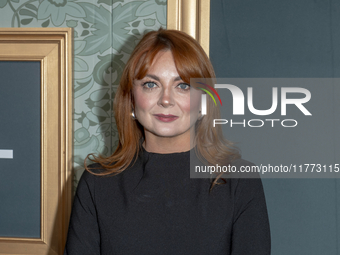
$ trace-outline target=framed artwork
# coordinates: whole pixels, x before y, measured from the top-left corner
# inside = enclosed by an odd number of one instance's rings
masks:
[[[71,188],[72,162],[72,30],[68,28],[0,28],[0,143],[0,169],[1,173],[0,190],[1,215],[0,220],[0,254],[62,254],[64,248],[71,208],[72,193]]]

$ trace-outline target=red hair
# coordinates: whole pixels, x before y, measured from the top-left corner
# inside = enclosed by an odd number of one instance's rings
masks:
[[[124,69],[114,101],[114,111],[119,137],[118,146],[113,154],[108,157],[94,157],[93,161],[100,164],[107,171],[100,173],[93,173],[86,165],[85,168],[92,173],[98,175],[117,174],[127,169],[134,159],[136,160],[141,146],[140,141],[144,134],[143,127],[135,120],[131,116],[131,112],[133,108],[133,97],[132,92],[134,80],[144,78],[153,62],[153,60],[159,51],[171,51],[179,75],[183,81],[189,84],[191,78],[215,78],[215,74],[211,63],[207,55],[197,41],[185,33],[177,30],[165,30],[161,28],[157,31],[152,31],[145,34],[132,53]],[[219,108],[214,106],[210,97],[207,97],[207,114],[201,119],[196,122],[195,148],[198,157],[208,163],[213,165],[230,163],[233,160],[240,157],[238,152],[229,141],[224,139],[220,126],[212,127],[212,121],[219,118]],[[218,176],[212,184],[212,187],[217,184]]]

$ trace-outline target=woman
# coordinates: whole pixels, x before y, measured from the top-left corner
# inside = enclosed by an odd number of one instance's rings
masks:
[[[107,158],[98,157],[93,160],[96,164],[87,167],[79,183],[71,217],[65,254],[244,254],[270,254],[270,238],[268,218],[261,180],[257,178],[253,179],[223,179],[218,176],[212,181],[208,179],[190,179],[190,150],[200,160],[209,164],[232,164],[237,166],[250,163],[241,159],[238,153],[229,142],[225,141],[219,127],[212,127],[212,119],[219,117],[218,108],[213,106],[213,102],[208,100],[207,114],[202,116],[200,110],[202,91],[190,85],[190,78],[214,78],[214,73],[211,63],[201,47],[194,39],[182,32],[162,29],[146,34],[135,48],[125,68],[114,102],[115,116],[119,133],[119,144],[113,155]]]

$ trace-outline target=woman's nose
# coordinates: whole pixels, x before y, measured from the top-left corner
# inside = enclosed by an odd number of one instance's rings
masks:
[[[174,105],[174,100],[171,90],[167,89],[163,89],[160,95],[160,97],[158,103],[160,106],[165,107],[169,107]]]

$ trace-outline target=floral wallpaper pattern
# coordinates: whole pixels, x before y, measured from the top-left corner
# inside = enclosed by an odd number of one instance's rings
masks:
[[[166,27],[166,0],[148,0],[144,1],[128,0],[0,0],[0,27],[72,27],[74,32],[74,79],[73,83],[74,89],[74,153],[75,187],[83,171],[84,158],[90,153],[110,155],[117,145],[118,134],[112,112],[112,102],[125,64],[136,44],[143,34],[151,30],[156,30],[161,26]]]

